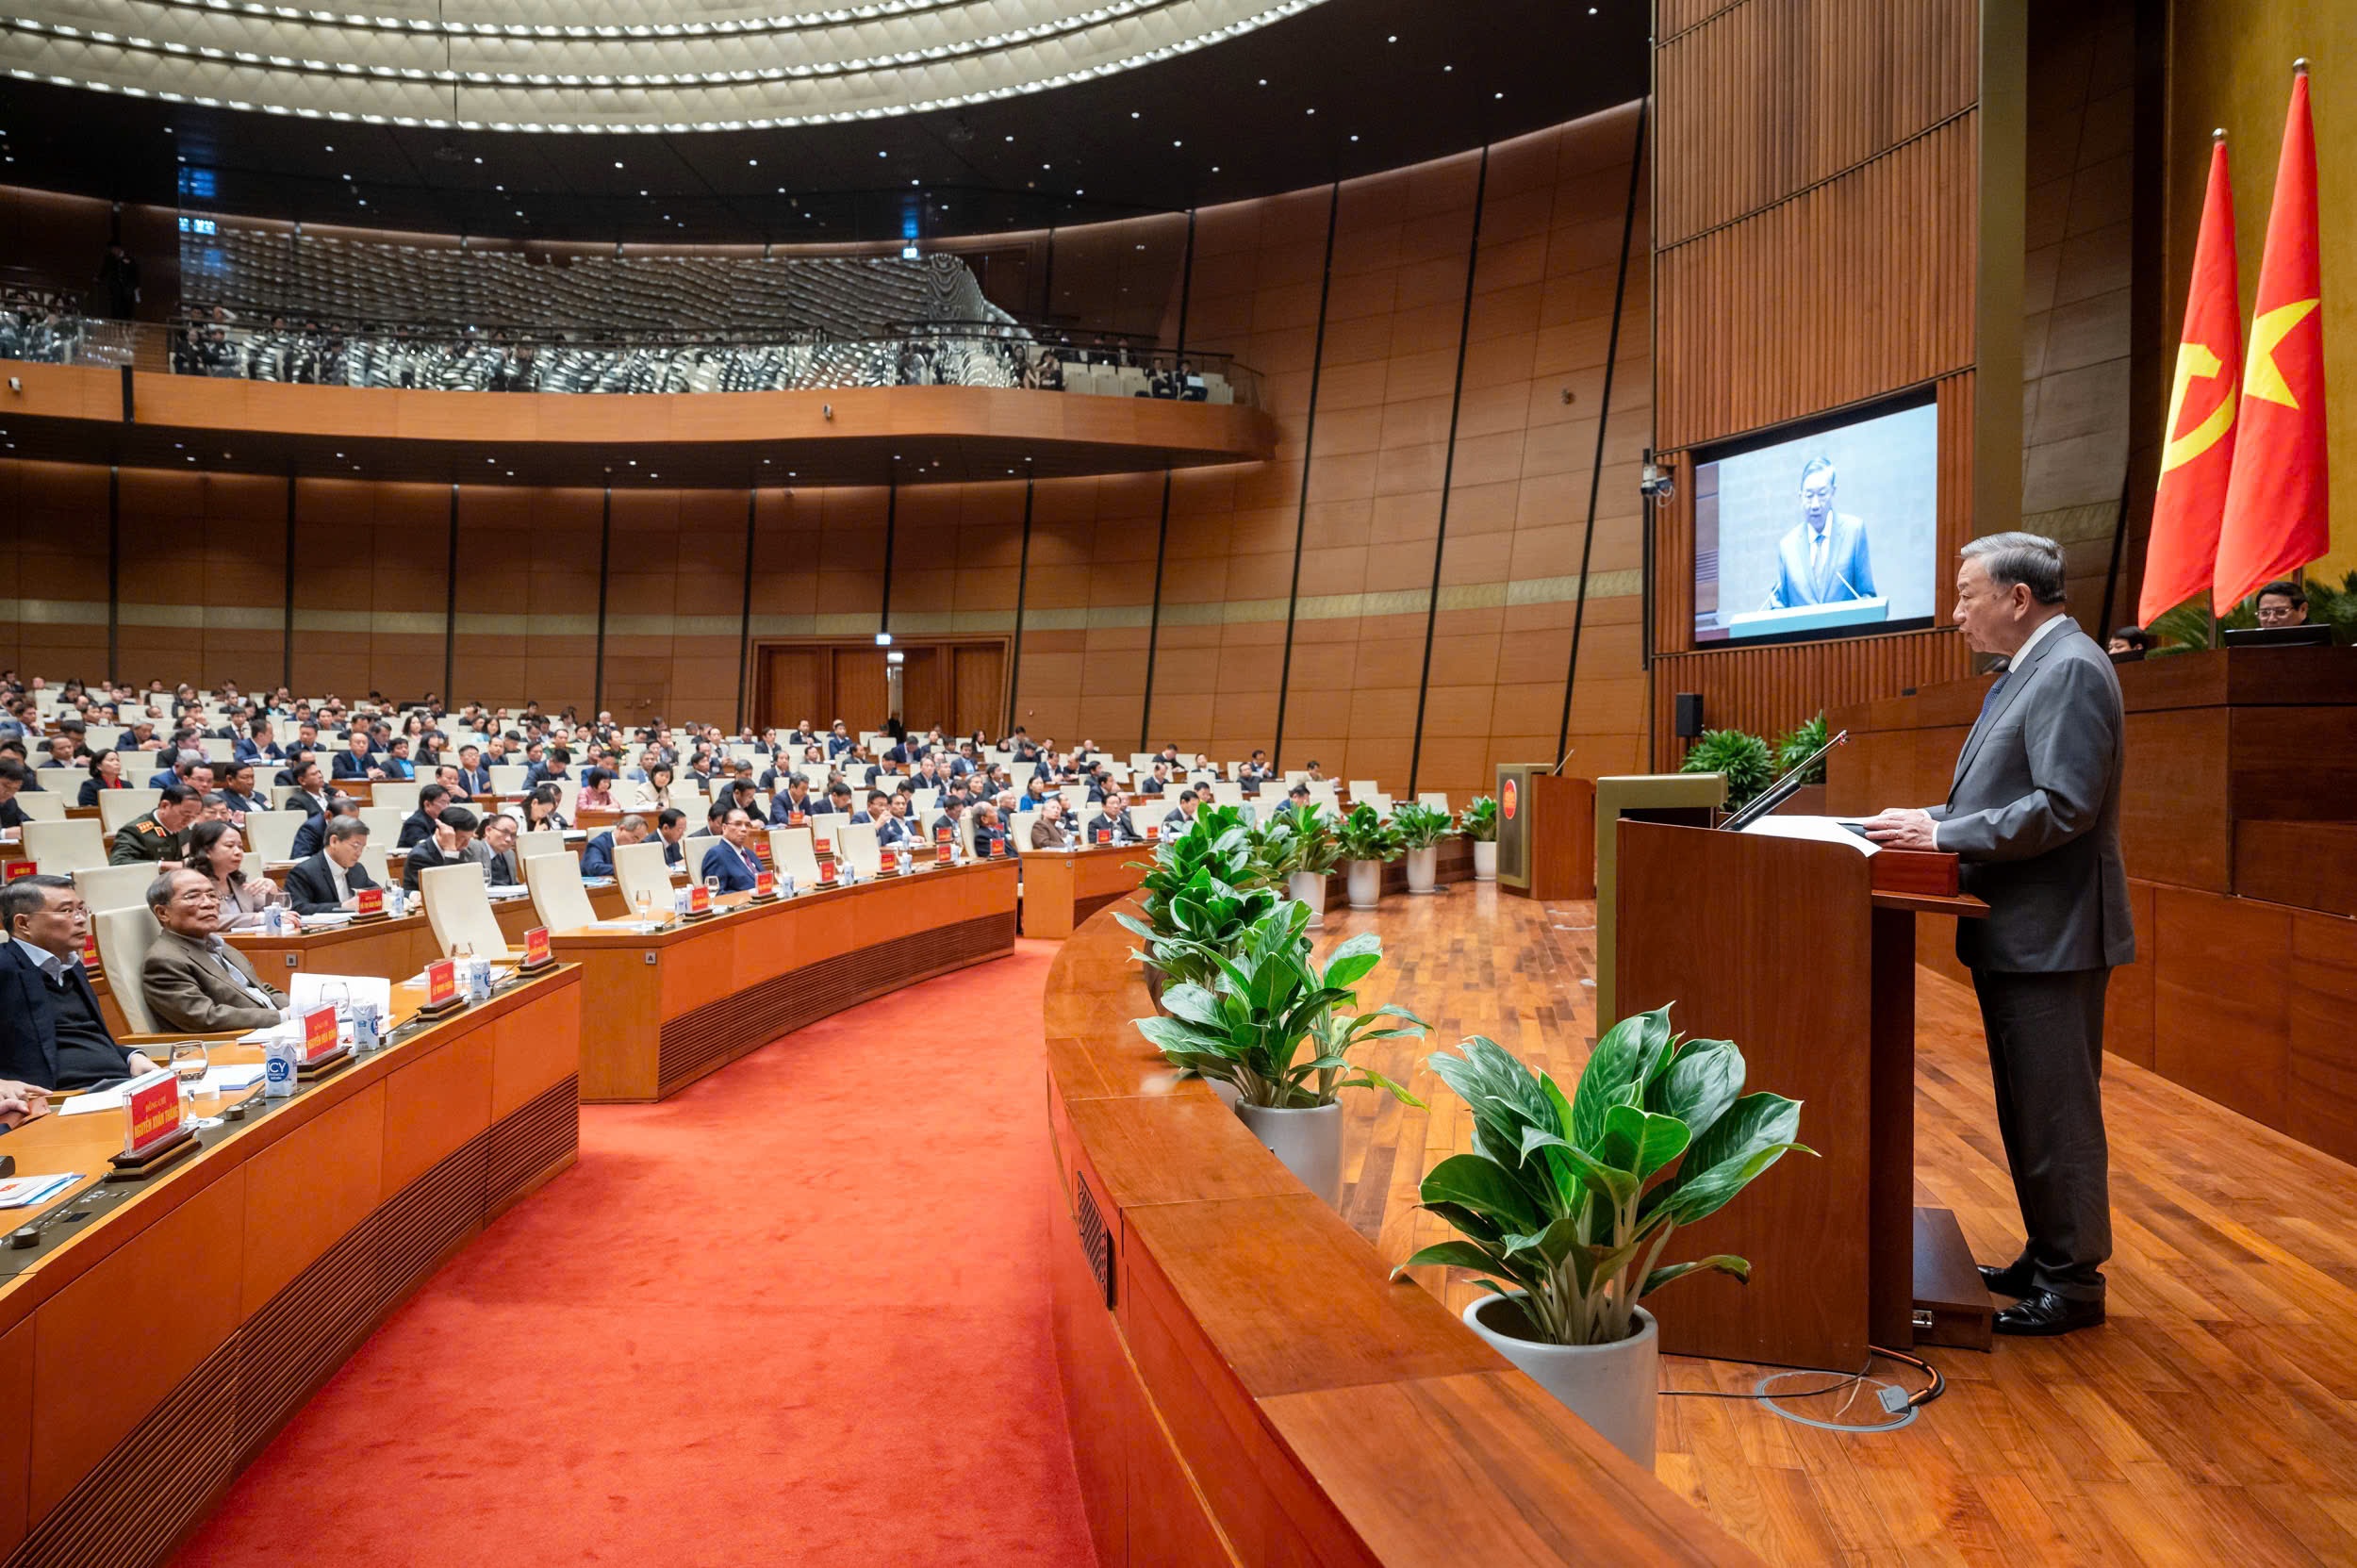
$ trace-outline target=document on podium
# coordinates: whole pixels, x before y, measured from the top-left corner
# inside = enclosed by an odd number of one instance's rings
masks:
[[[1821,816],[1771,814],[1758,818],[1741,829],[1746,834],[1841,844],[1867,857],[1879,853],[1879,846],[1846,825],[1851,819]]]

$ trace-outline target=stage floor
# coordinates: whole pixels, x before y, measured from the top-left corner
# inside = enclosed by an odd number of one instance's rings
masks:
[[[1863,1434],[1814,1429],[1745,1399],[1673,1397],[1663,1404],[1657,1473],[1772,1562],[1984,1563],[2357,1562],[2357,1171],[2113,1056],[2104,1070],[2116,1239],[2106,1326],[2052,1341],[1999,1341],[1993,1353],[1927,1350],[1949,1387],[1908,1428]],[[1432,1049],[1484,1032],[1572,1085],[1593,1033],[1593,904],[1536,904],[1468,883],[1428,898],[1387,897],[1376,920],[1386,953],[1361,999],[1403,1002],[1433,1025],[1431,1041],[1373,1061],[1427,1100],[1445,1092],[1422,1064]],[[1980,1259],[2010,1260],[2020,1233],[1995,1127],[1978,1015],[1969,989],[1919,969],[1918,1200],[1953,1209]],[[1469,1115],[1422,1113],[1372,1094],[1351,1096],[1343,1214],[1394,1261],[1448,1232],[1413,1206],[1423,1170],[1466,1146]],[[1667,1358],[1667,1388],[1750,1392],[1767,1368]],[[1882,1418],[1869,1394],[1840,1417],[1838,1396],[1794,1403],[1805,1414],[1862,1424]],[[1871,1375],[1915,1389],[1924,1380],[1916,1369],[1878,1359]],[[1329,911],[1321,949],[1371,918]],[[1475,1292],[1458,1283],[1442,1292],[1459,1308]],[[1674,1284],[1656,1303],[1675,1311]]]

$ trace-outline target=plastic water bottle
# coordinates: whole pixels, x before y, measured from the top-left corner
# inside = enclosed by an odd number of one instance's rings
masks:
[[[478,956],[470,964],[468,980],[468,991],[470,1003],[487,1001],[491,994],[490,964],[487,957]]]
[[[395,918],[403,917],[405,913],[406,894],[401,886],[395,884],[387,887],[386,891],[386,905],[388,915]]]
[[[356,1054],[376,1050],[382,1044],[378,1008],[373,999],[362,999],[352,1003],[353,1048]]]
[[[783,875],[780,885],[783,897],[789,899],[795,896],[796,890],[796,883],[793,876],[790,872]]]
[[[263,930],[266,934],[273,936],[283,934],[284,924],[282,907],[273,904],[267,907],[263,913]]]
[[[264,1097],[274,1099],[293,1097],[297,1088],[297,1074],[302,1048],[298,1041],[288,1038],[272,1040],[266,1046]]]

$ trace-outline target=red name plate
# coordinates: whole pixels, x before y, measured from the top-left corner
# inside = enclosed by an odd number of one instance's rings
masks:
[[[953,846],[946,837],[936,845],[936,858],[938,863],[947,864],[950,862],[953,856]]]
[[[996,837],[983,839],[983,858],[995,858],[1003,852],[1003,841]]]
[[[38,874],[39,868],[37,862],[27,859],[19,859],[6,864],[5,878],[6,882],[12,882],[21,878]]]
[[[948,844],[952,839],[952,829],[947,825],[935,827],[934,835],[936,844]]]
[[[711,896],[710,889],[700,883],[691,887],[689,897],[690,913],[704,913],[711,908]]]
[[[1148,822],[1143,825],[1143,834],[1146,839],[1152,840],[1159,836],[1160,829],[1160,823]]]
[[[547,962],[550,958],[550,934],[547,928],[536,927],[529,929],[525,934],[525,962],[536,966]]]
[[[103,968],[94,931],[86,936],[81,956],[85,969],[91,972],[98,972]]]
[[[820,855],[831,855],[832,851],[831,839],[822,837],[814,837],[814,854]]]
[[[819,874],[818,881],[821,885],[832,885],[836,880],[836,864],[831,860],[820,864],[818,868]]]
[[[305,1063],[316,1062],[335,1049],[338,1043],[338,1025],[335,1007],[324,1006],[304,1015],[302,1021]]]
[[[1113,831],[1109,829],[1101,829],[1096,831],[1096,839],[1099,846],[1110,845],[1113,841]]]
[[[807,821],[806,814],[799,811],[790,811],[787,821],[787,826],[797,828],[805,826]]]
[[[358,891],[355,895],[355,913],[362,916],[381,915],[384,910],[384,890],[379,886]]]
[[[456,994],[455,962],[446,959],[429,964],[425,970],[428,1006],[437,1006],[453,999]]]
[[[775,890],[775,878],[771,871],[764,870],[756,874],[756,883],[755,892],[757,896],[766,898],[773,895]]]
[[[177,1080],[169,1070],[146,1076],[130,1087],[126,1098],[126,1134],[124,1153],[129,1157],[142,1154],[173,1136],[182,1125],[182,1109]]]

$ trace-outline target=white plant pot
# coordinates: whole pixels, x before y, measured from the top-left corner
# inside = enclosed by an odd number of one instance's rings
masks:
[[[1410,894],[1428,894],[1435,891],[1437,876],[1437,846],[1419,849],[1410,849],[1406,853],[1408,888]]]
[[[1601,1345],[1553,1345],[1501,1333],[1484,1320],[1489,1314],[1506,1312],[1508,1299],[1486,1293],[1461,1314],[1469,1327],[1607,1441],[1650,1473],[1655,1464],[1658,1384],[1658,1336],[1656,1320],[1641,1307],[1636,1310],[1639,1331],[1625,1341]]]
[[[1306,1185],[1331,1207],[1338,1207],[1342,1192],[1343,1119],[1340,1103],[1299,1109],[1269,1109],[1238,1102],[1234,1111],[1249,1131]]]
[[[1497,845],[1494,840],[1475,842],[1472,847],[1475,880],[1478,882],[1494,882],[1496,878],[1497,857]]]
[[[1288,895],[1294,900],[1307,905],[1311,912],[1308,929],[1322,928],[1327,878],[1320,874],[1303,871],[1290,874],[1288,878]]]
[[[1356,860],[1347,863],[1346,886],[1348,906],[1355,909],[1372,909],[1377,906],[1380,897],[1383,862]]]

